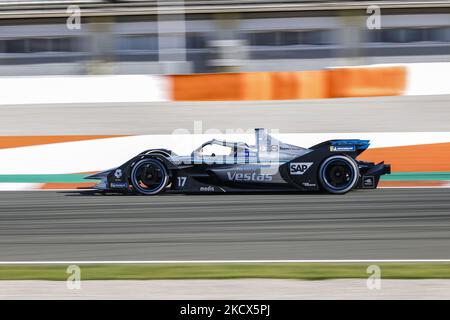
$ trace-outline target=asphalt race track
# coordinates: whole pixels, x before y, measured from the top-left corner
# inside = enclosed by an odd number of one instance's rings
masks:
[[[185,195],[166,195],[151,197],[129,195],[125,196],[101,195],[68,191],[0,192],[0,261],[85,260],[219,260],[284,259],[450,259],[450,189],[431,189],[387,189],[354,191],[343,196],[320,194]]]

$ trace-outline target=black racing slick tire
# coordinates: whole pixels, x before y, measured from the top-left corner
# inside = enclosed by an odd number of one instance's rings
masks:
[[[130,176],[131,183],[135,191],[141,194],[146,195],[155,195],[160,193],[164,191],[169,181],[169,175],[167,170],[165,166],[161,161],[154,159],[142,159],[133,166]]]
[[[352,158],[342,155],[336,155],[325,159],[319,169],[319,180],[323,189],[328,192],[334,194],[343,194],[355,188],[359,178],[359,170],[357,164]]]

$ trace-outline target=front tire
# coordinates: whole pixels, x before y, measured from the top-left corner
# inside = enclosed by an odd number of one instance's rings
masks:
[[[130,177],[131,183],[134,189],[139,193],[146,195],[155,195],[160,193],[164,191],[168,183],[169,179],[168,171],[167,170],[163,163],[155,159],[143,159],[134,165]]]
[[[319,180],[323,189],[330,193],[337,194],[343,194],[353,189],[357,184],[359,177],[359,170],[355,161],[347,156],[339,155],[328,157],[321,165],[319,171]]]

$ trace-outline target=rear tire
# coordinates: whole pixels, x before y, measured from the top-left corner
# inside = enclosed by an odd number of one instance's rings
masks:
[[[160,193],[164,191],[168,183],[169,179],[168,171],[162,162],[155,159],[143,159],[134,165],[130,177],[131,183],[135,191],[142,194],[147,195],[155,195]]]
[[[330,193],[337,194],[343,194],[353,189],[357,184],[359,177],[359,170],[355,161],[347,156],[340,155],[328,157],[321,165],[319,171],[319,180],[323,189]]]

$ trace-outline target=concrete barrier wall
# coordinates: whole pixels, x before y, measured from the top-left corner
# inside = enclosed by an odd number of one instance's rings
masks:
[[[146,149],[153,148],[168,148],[181,155],[189,155],[193,150],[204,142],[214,138],[230,141],[240,141],[250,144],[255,143],[253,134],[174,134],[170,135],[98,136],[86,136],[78,135],[38,137],[34,136],[5,136],[0,138],[0,175],[41,174],[67,174],[105,170],[119,165]],[[280,140],[287,143],[308,147],[327,140],[344,138],[348,139],[362,138],[371,140],[371,147],[361,155],[361,159],[376,161],[385,161],[392,164],[395,172],[416,172],[450,171],[450,147],[450,132],[390,132],[382,133],[359,132],[355,133],[305,133],[273,134]]]
[[[165,101],[169,100],[170,79],[162,76],[142,75],[103,75],[101,76],[43,76],[21,77],[0,77],[0,104],[32,104],[65,103],[96,103],[119,102],[132,102]]]
[[[450,62],[445,63],[419,63],[406,65],[408,74],[405,95],[433,95],[450,94]]]

